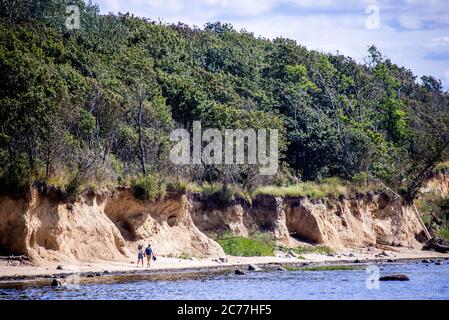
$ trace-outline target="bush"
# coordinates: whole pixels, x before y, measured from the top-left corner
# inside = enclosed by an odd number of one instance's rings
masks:
[[[236,256],[248,257],[257,256],[274,256],[275,245],[274,241],[269,237],[265,236],[263,237],[259,235],[248,238],[243,237],[239,236],[232,236],[226,235],[221,237],[217,241],[221,246],[227,255]]]
[[[441,212],[445,219],[448,220],[449,220],[449,197],[444,199],[443,199],[440,204],[440,206]]]
[[[437,236],[441,237],[448,241],[449,241],[449,221],[445,221],[438,229],[437,234]]]
[[[217,207],[224,207],[235,203],[241,201],[250,204],[251,202],[251,198],[248,193],[236,188],[230,187],[224,188],[220,185],[204,185],[200,190],[204,199],[212,204]]]
[[[180,181],[172,181],[167,184],[167,191],[172,193],[176,193],[183,194],[187,192],[188,188],[188,184]]]
[[[271,195],[281,197],[292,197],[305,196],[318,199],[330,196],[335,197],[335,198],[343,195],[347,195],[359,193],[365,193],[373,190],[377,187],[374,185],[366,184],[362,185],[336,178],[327,178],[317,182],[301,182],[291,186],[283,187],[268,186],[259,188],[254,192],[254,196],[261,195]]]
[[[157,177],[152,175],[144,176],[132,182],[132,187],[134,191],[136,198],[141,200],[148,201],[153,201],[157,199],[163,198],[165,196],[166,186],[161,183],[160,182]]]

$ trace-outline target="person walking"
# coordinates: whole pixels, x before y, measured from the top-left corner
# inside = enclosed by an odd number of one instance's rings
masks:
[[[151,263],[151,259],[152,260],[154,256],[153,249],[151,248],[151,244],[148,244],[147,248],[145,250],[145,254],[147,258],[147,268],[150,268]]]
[[[138,245],[138,257],[137,266],[139,266],[139,262],[141,262],[143,268],[144,264],[144,256],[143,245],[139,244],[141,245]]]

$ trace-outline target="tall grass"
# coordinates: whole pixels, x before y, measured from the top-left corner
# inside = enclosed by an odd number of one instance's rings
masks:
[[[449,241],[449,221],[445,221],[438,229],[437,234],[437,236],[441,237],[448,241]]]
[[[337,197],[344,195],[349,195],[359,193],[365,193],[375,189],[375,185],[371,184],[360,184],[336,178],[328,178],[318,182],[303,182],[293,185],[284,187],[268,186],[258,188],[254,193],[254,196],[261,195],[271,195],[281,197],[292,197],[305,196],[317,199],[330,196]]]
[[[248,238],[239,236],[234,236],[227,234],[218,237],[217,241],[223,249],[227,255],[236,256],[248,257],[259,256],[273,256],[276,247],[273,239],[269,235],[259,234],[255,234]]]

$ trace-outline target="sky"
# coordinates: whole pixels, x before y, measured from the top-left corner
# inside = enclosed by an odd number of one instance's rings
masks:
[[[446,90],[449,90],[449,0],[232,0],[92,0],[100,6],[101,14],[130,12],[134,15],[168,23],[182,22],[194,26],[203,27],[206,22],[218,21],[231,23],[236,30],[245,29],[255,35],[271,39],[282,37],[293,39],[310,49],[333,53],[339,52],[362,62],[367,55],[367,47],[373,43],[387,57],[397,64],[412,70],[418,78],[424,75],[431,75],[441,80]]]

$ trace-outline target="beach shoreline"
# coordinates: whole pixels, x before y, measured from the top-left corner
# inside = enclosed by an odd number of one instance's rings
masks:
[[[368,264],[389,263],[410,261],[429,260],[428,264],[441,259],[449,260],[449,254],[443,254],[431,251],[425,251],[413,249],[392,247],[391,250],[363,249],[342,251],[332,255],[312,254],[304,254],[301,258],[283,255],[264,257],[241,257],[229,256],[218,258],[208,258],[202,259],[198,258],[184,259],[164,257],[159,257],[150,269],[137,267],[135,263],[130,262],[102,261],[73,264],[49,263],[41,266],[23,265],[9,265],[4,263],[0,264],[0,285],[5,285],[48,280],[49,285],[53,279],[62,279],[76,274],[80,279],[93,278],[97,279],[103,276],[111,276],[144,275],[161,274],[165,275],[182,273],[201,274],[237,269],[246,271],[249,265],[255,265],[262,268],[275,268],[281,266],[306,266],[310,265],[317,266],[325,265]],[[62,265],[62,269],[57,268]]]

